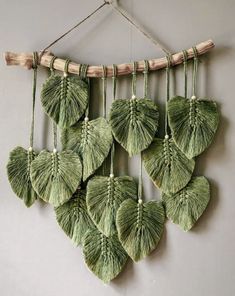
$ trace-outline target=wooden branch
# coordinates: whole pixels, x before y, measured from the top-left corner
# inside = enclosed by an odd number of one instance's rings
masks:
[[[21,53],[5,52],[5,60],[7,65],[17,65],[22,66],[28,69],[32,69],[32,53]],[[153,71],[161,69],[166,68],[167,64],[167,60],[166,57],[161,58],[149,60],[149,70]],[[208,40],[196,45],[199,56],[211,50],[215,46],[212,40]],[[132,63],[126,63],[117,65],[117,76],[132,74]],[[102,66],[88,66],[87,77],[102,77],[103,73],[103,69]],[[53,54],[49,52],[45,52],[42,56],[40,61],[40,65],[44,66],[49,68],[50,64]],[[172,55],[172,65],[174,66],[183,63],[183,56],[182,52],[180,52]],[[79,74],[80,65],[74,62],[70,62],[68,69],[68,73]],[[54,63],[54,68],[57,70],[64,71],[65,60],[57,58]],[[144,68],[144,61],[138,61],[137,72],[143,72]],[[107,77],[111,77],[113,74],[113,70],[112,65],[107,67]],[[192,47],[187,50],[188,55],[188,59],[190,59],[194,56]],[[40,53],[37,54],[40,56]]]

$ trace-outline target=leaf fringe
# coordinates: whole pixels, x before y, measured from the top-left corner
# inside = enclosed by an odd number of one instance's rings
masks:
[[[127,150],[130,156],[134,155],[139,153],[148,147],[152,141],[154,137],[158,127],[159,113],[156,104],[152,101],[148,99],[133,99],[129,100],[121,99],[116,99],[112,104],[109,118],[112,129],[113,134],[117,142],[123,146],[125,150]]]
[[[104,118],[101,117],[94,120],[88,121],[79,122],[75,125],[69,128],[62,131],[61,136],[61,140],[63,149],[67,149],[72,150],[77,153],[80,157],[82,161],[83,169],[83,182],[90,176],[101,166],[105,159],[108,155],[113,141],[113,139],[110,127],[107,122]]]
[[[169,124],[171,128],[173,138],[176,144],[181,150],[188,158],[192,158],[200,154],[209,146],[212,141],[218,126],[219,122],[219,114],[216,103],[212,101],[208,100],[196,99],[187,99],[178,96],[170,100],[167,107],[168,108]]]
[[[205,177],[201,176],[202,177],[193,177],[191,181],[189,182],[187,186],[177,193],[171,195],[163,194],[162,197],[166,211],[167,216],[173,223],[177,224],[185,231],[190,230],[200,217],[203,213],[207,206],[210,198],[210,192],[209,183]]]
[[[113,279],[121,272],[127,261],[128,257],[125,251],[121,245],[116,235],[109,237],[107,237],[96,229],[92,229],[86,233],[83,242],[83,252],[86,264],[91,271],[100,279],[104,282],[107,283]]]
[[[31,167],[31,181],[34,189],[43,200],[55,206],[61,205],[70,199],[78,187],[80,183],[81,179],[82,169],[80,160],[76,153],[69,151],[65,151],[53,153],[43,150],[36,159],[32,162]]]
[[[112,178],[113,177],[95,176],[88,182],[87,189],[87,204],[89,213],[93,221],[99,230],[107,236],[113,235],[116,231],[116,214],[119,207],[122,202],[126,199],[131,198],[135,199],[137,195],[137,188],[136,184],[132,178],[127,176]]]
[[[88,101],[88,84],[79,77],[77,76],[71,76],[63,77],[59,75],[51,75],[42,86],[41,99],[42,105],[46,113],[62,128],[66,128],[76,123],[81,117],[84,113],[87,107]]]
[[[177,147],[172,139],[165,139],[155,138],[151,145],[143,153],[143,160],[145,168],[148,174],[156,186],[160,188],[164,192],[168,194],[177,192],[185,186],[190,180],[194,169],[195,163],[194,159],[188,159],[181,150]]]
[[[9,181],[12,189],[17,196],[22,199],[27,207],[30,207],[34,203],[37,198],[37,195],[35,191],[32,186],[30,178],[30,169],[32,161],[36,158],[37,154],[34,150],[30,151],[18,146],[11,151],[9,159],[7,166],[7,172]]]
[[[87,231],[91,229],[94,225],[91,220],[87,211],[86,200],[86,194],[85,190],[77,190],[69,201],[60,206],[55,208],[56,219],[58,223],[67,236],[69,237],[76,246],[80,245],[84,236]]]
[[[138,261],[144,258],[152,252],[157,246],[162,234],[164,225],[165,217],[164,209],[161,203],[155,201],[151,201],[144,203],[138,203],[132,199],[128,199],[122,203],[117,213],[117,222],[118,236],[124,248],[128,254],[134,261]]]

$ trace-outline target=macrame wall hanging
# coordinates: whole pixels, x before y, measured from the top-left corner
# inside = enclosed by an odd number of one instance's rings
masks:
[[[166,217],[185,231],[190,230],[205,210],[210,198],[210,184],[204,176],[194,176],[195,159],[211,144],[219,123],[219,114],[216,103],[208,99],[197,98],[197,80],[199,56],[209,51],[215,44],[210,40],[201,43],[196,46],[173,55],[135,22],[123,9],[107,0],[87,17],[54,41],[39,53],[21,54],[6,52],[5,57],[8,65],[21,65],[33,70],[32,115],[29,149],[17,147],[11,151],[7,167],[8,178],[13,191],[29,207],[33,205],[37,199],[51,204],[54,208],[56,219],[60,227],[76,246],[81,246],[87,266],[102,281],[109,282],[120,273],[129,258],[136,262],[143,259],[157,247],[162,235]],[[155,44],[163,50],[165,57],[158,59],[111,66],[90,66],[61,59],[48,52],[48,49],[106,5],[110,6]],[[50,75],[42,86],[41,101],[43,109],[53,122],[54,147],[53,151],[42,150],[41,152],[34,151],[34,116],[38,65],[50,68]],[[159,109],[148,93],[148,72],[166,68],[166,89],[165,122],[164,128],[159,123]],[[138,185],[132,176],[114,175],[114,163],[119,163],[115,155],[116,145],[121,145],[130,157],[139,154],[140,166]],[[102,78],[102,87],[103,115],[97,118],[91,118],[89,110],[92,98],[90,88],[92,82],[90,78]],[[170,72],[173,66],[184,63],[184,96],[170,97]],[[153,183],[161,191],[161,200],[143,201],[142,161],[146,171]],[[118,76],[132,74],[132,96],[128,98],[116,98],[117,81]],[[112,77],[112,104],[107,117],[106,103],[107,80]],[[188,61],[193,58],[193,72],[192,95],[188,99]],[[137,72],[142,72],[144,79],[143,95],[136,95]],[[57,149],[57,130],[59,126],[62,149]],[[164,129],[164,138],[159,136]],[[58,74],[54,70],[63,72]]]

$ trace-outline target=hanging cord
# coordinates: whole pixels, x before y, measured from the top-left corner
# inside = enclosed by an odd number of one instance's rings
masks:
[[[132,77],[132,99],[135,99],[136,97],[136,89],[137,73],[137,62],[133,62],[133,66]]]
[[[34,130],[35,112],[35,106],[36,94],[37,76],[38,61],[38,57],[37,52],[33,52],[33,66],[32,64],[33,72],[33,78],[32,95],[32,110],[31,121],[30,138],[30,145],[29,150],[31,151],[33,150],[34,138]]]
[[[140,153],[140,162],[139,175],[138,190],[138,203],[141,204],[142,204],[143,200],[142,199],[143,187],[142,172],[142,153]]]
[[[56,153],[57,151],[57,126],[55,122],[53,120],[53,152]],[[50,77],[52,74],[53,76],[55,72],[54,69],[54,63],[57,57],[56,58],[55,56],[51,59],[49,68],[50,70]]]
[[[113,102],[116,98],[116,90],[117,74],[117,67],[114,63],[113,65],[113,71],[112,82],[112,86]],[[114,176],[114,160],[115,148],[115,144],[114,141],[111,148],[110,165],[110,177],[113,178]]]
[[[103,65],[102,67],[103,67],[102,85],[102,89],[103,103],[103,116],[106,120],[106,100],[107,84],[107,70],[106,66]]]
[[[91,17],[104,7],[106,4],[110,4],[105,2],[98,7],[86,17],[82,20],[79,22],[74,26],[60,36],[49,44],[41,51],[40,58],[41,60],[41,58],[45,52],[55,44],[65,37],[67,35],[72,32],[72,31],[78,27]]]
[[[106,4],[111,5],[113,9],[117,12],[129,22],[139,31],[156,46],[161,49],[164,53],[169,54],[170,54],[170,51],[165,48],[159,41],[155,39],[147,32],[142,28],[129,16],[125,10],[113,5],[112,1],[103,0],[105,2],[98,7],[86,17],[71,28],[53,41],[44,48],[41,52],[39,58],[40,62],[41,58],[46,51],[70,33],[75,29],[77,28],[87,20],[94,15],[105,6],[108,5]]]
[[[166,96],[165,113],[165,138],[167,139],[169,138],[168,131],[168,113],[167,102],[169,101],[170,97],[170,68],[172,64],[171,55],[167,55],[166,57],[167,59],[166,76]]]
[[[165,48],[159,41],[155,39],[147,32],[146,32],[144,28],[143,28],[133,20],[133,19],[124,9],[117,6],[113,5],[112,1],[103,1],[106,3],[111,5],[113,9],[123,17],[131,24],[140,32],[149,40],[156,46],[161,49],[164,53],[168,55],[171,54],[170,51]]]
[[[103,107],[103,116],[106,120],[106,99],[107,83],[107,71],[106,66],[103,65],[102,67],[103,69],[103,75],[101,79],[102,79],[102,91]],[[104,160],[102,168],[102,172],[104,176],[106,174],[107,162],[108,161]]]
[[[184,96],[186,100],[187,97],[187,86],[188,76],[187,78],[188,74],[188,55],[186,50],[183,50],[183,59],[184,63],[183,61],[184,69]]]
[[[148,98],[148,82],[149,68],[149,64],[147,60],[145,60],[144,63],[144,72],[143,70],[144,78],[144,98]]]
[[[194,58],[193,71],[193,84],[192,99],[196,99],[196,95],[197,81],[198,65],[198,53],[196,47],[193,47]]]
[[[88,121],[89,119],[89,106],[90,90],[90,80],[87,76],[87,72],[89,65],[85,64],[81,64],[79,70],[79,75],[82,80],[87,80],[88,86],[88,102],[87,107],[85,113],[85,121]]]

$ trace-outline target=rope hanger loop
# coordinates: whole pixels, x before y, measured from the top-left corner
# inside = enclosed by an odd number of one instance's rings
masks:
[[[106,117],[106,101],[107,93],[106,95],[107,89],[107,68],[104,64],[102,67],[103,71],[102,82],[102,86],[103,102],[103,115],[105,119]]]
[[[114,5],[112,0],[104,0],[104,2],[86,17],[60,36],[56,39],[53,41],[42,50],[39,57],[39,61],[41,61],[41,58],[47,50],[66,36],[70,33],[75,29],[77,28],[87,20],[95,14],[105,6],[108,5],[112,6],[112,8],[132,25],[156,46],[162,50],[165,54],[170,54],[170,51],[163,46],[159,41],[155,39],[143,28],[131,17],[128,14],[124,9],[119,7],[119,6]]]
[[[87,77],[87,73],[89,65],[87,64],[81,64],[79,68],[79,75],[81,78],[82,79],[86,79]]]
[[[37,78],[38,60],[38,56],[37,52],[33,52],[33,61],[32,65],[33,73],[33,78],[32,95],[32,106],[31,121],[30,136],[30,140],[29,151],[31,151],[33,150],[34,138],[34,129],[35,113],[35,109],[36,91]]]
[[[144,60],[144,72],[143,70],[144,78],[144,98],[147,98],[148,96],[148,82],[149,66],[149,62],[146,60]]]
[[[197,81],[198,65],[198,52],[196,47],[194,47],[196,46],[192,47],[194,56],[193,73],[193,86],[192,95],[191,99],[196,99],[196,93],[197,85]]]
[[[113,69],[112,79],[113,85],[112,89],[113,91],[113,100],[115,100],[116,96],[117,79],[117,65],[115,64],[114,63],[112,67]]]
[[[184,73],[184,97],[187,98],[187,80],[188,82],[187,76],[188,72],[187,74],[188,64],[188,54],[186,50],[184,50],[182,51],[183,57]]]
[[[64,67],[64,77],[67,77],[68,75],[68,69],[70,61],[69,59],[66,59]]]
[[[170,69],[172,66],[172,57],[171,55],[167,55],[166,57],[167,61],[166,74],[166,96],[165,113],[165,139],[167,139],[169,138],[168,131],[168,115],[167,102],[169,101],[170,97]]]
[[[54,74],[54,63],[57,58],[58,57],[54,56],[53,57],[50,62],[49,68],[51,72],[51,74]]]
[[[136,99],[136,88],[137,72],[137,63],[135,60],[132,64],[132,99]]]

